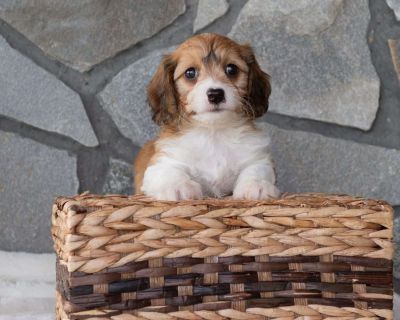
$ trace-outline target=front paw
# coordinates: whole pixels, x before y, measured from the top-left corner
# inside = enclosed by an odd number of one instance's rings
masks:
[[[201,199],[203,196],[201,186],[200,184],[192,180],[185,180],[187,181],[178,182],[174,183],[172,182],[148,193],[148,195],[158,200],[164,200],[175,201],[197,199]]]
[[[233,192],[233,198],[237,199],[260,200],[264,200],[279,197],[280,193],[279,189],[273,184],[265,180],[259,181],[244,181],[238,184],[235,188]]]

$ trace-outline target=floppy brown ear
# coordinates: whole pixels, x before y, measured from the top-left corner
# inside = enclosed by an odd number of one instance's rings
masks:
[[[153,112],[152,120],[159,125],[166,125],[171,123],[176,119],[178,112],[178,95],[174,83],[173,75],[176,66],[176,62],[171,55],[166,55],[162,60],[155,74],[147,87],[148,100]]]
[[[247,94],[245,98],[252,109],[251,114],[254,114],[254,118],[259,117],[266,113],[268,109],[268,100],[271,93],[271,87],[268,74],[262,71],[256,59],[253,51],[251,47],[245,44],[242,48],[242,52],[244,60],[246,61],[249,69],[248,76],[248,87]]]

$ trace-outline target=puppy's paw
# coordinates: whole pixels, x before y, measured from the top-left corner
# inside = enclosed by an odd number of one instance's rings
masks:
[[[256,181],[244,181],[238,184],[235,188],[233,192],[233,198],[237,199],[260,200],[264,200],[279,197],[280,193],[277,187],[273,184],[265,180]]]
[[[176,184],[172,183],[169,185],[164,187],[157,191],[149,195],[158,200],[164,200],[175,201],[197,199],[201,199],[203,196],[201,186],[200,184],[192,180],[187,180]]]

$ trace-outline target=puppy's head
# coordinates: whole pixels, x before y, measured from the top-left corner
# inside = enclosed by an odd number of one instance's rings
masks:
[[[268,110],[268,100],[271,90],[268,75],[262,71],[250,46],[246,45],[240,45],[226,37],[215,34],[200,34],[189,39],[183,43],[171,54],[165,56],[162,61],[148,87],[148,99],[153,111],[153,120],[160,125],[176,124],[183,119],[200,122],[211,123],[227,121],[233,117],[250,118],[260,117]]]

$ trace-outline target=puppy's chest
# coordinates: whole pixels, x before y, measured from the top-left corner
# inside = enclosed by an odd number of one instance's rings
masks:
[[[191,170],[193,174],[201,175],[202,177],[211,181],[218,181],[226,179],[236,175],[240,169],[241,164],[243,160],[237,146],[227,143],[222,143],[218,141],[214,141],[211,143],[205,144],[204,147],[198,148],[192,146],[187,149],[188,151],[185,158],[188,164],[190,164]]]
[[[175,150],[171,153],[174,158],[186,166],[193,177],[200,182],[210,195],[222,195],[231,193],[238,176],[244,165],[251,156],[246,146],[247,142],[245,137],[238,137],[233,134],[220,134],[199,133],[195,134],[189,134],[180,138],[175,145]]]

